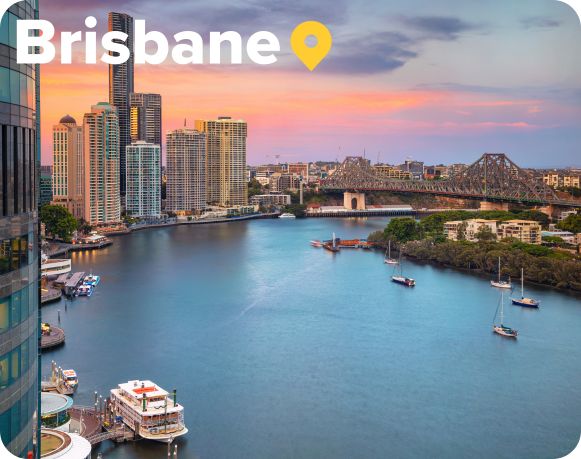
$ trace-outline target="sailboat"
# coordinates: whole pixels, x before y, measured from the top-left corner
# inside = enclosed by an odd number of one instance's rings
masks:
[[[493,331],[499,335],[511,338],[517,338],[518,332],[517,330],[511,328],[504,325],[504,291],[501,291],[501,298],[500,303],[496,311],[495,316],[493,320]],[[495,323],[497,315],[501,316],[500,317],[500,323],[498,324]]]
[[[339,247],[337,247],[337,240],[334,232],[332,235],[332,241],[327,241],[322,245],[325,249],[335,253],[339,252]]]
[[[496,280],[490,280],[491,286],[499,288],[508,289],[512,289],[512,284],[510,278],[506,281],[501,280],[501,260],[499,256],[498,261],[498,279]]]
[[[400,249],[400,260],[395,264],[399,264],[399,275],[392,275],[392,281],[399,284],[403,285],[407,287],[413,287],[416,285],[416,281],[414,279],[403,276],[401,258],[402,251]],[[394,268],[394,274],[395,272],[397,268],[398,267]]]
[[[388,247],[384,256],[384,262],[385,264],[394,265],[398,264],[398,261],[392,258],[391,257],[391,240],[389,240]]]
[[[521,299],[512,298],[512,304],[524,307],[534,308],[538,308],[540,303],[539,301],[529,298],[525,298],[524,293],[524,268],[521,268]]]

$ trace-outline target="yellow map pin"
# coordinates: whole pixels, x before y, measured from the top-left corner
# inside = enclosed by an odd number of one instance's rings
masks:
[[[332,46],[332,36],[328,28],[322,23],[315,21],[307,21],[298,25],[292,32],[290,42],[293,51],[309,70],[313,71],[328,54]],[[310,48],[306,43],[307,37],[314,36],[317,40],[317,44]]]

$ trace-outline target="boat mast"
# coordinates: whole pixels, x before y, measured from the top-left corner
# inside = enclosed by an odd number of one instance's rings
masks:
[[[501,259],[499,255],[498,262],[498,281],[500,284],[501,280]]]
[[[391,259],[391,240],[389,240],[388,245],[388,258]]]
[[[504,292],[505,291],[501,290],[501,296],[500,315],[500,325],[503,326],[504,319],[503,314],[504,296]]]
[[[332,235],[333,241],[332,239],[332,244],[333,248],[337,247],[334,245],[336,244],[335,239],[335,234],[333,231]]]
[[[521,268],[521,297],[524,298],[524,268]]]

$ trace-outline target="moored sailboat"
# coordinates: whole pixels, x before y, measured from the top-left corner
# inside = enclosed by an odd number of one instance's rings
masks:
[[[412,278],[405,277],[403,274],[401,258],[401,254],[402,252],[400,249],[400,259],[398,263],[399,267],[399,273],[397,276],[396,274],[392,275],[392,282],[397,283],[403,285],[407,287],[415,287],[416,283],[416,281]],[[394,267],[394,273],[397,268],[398,267]]]
[[[521,268],[521,299],[512,298],[512,304],[524,307],[535,308],[539,307],[540,302],[534,299],[530,298],[525,298],[524,293],[524,268]]]
[[[496,280],[491,280],[490,282],[493,287],[505,289],[512,289],[512,284],[510,278],[506,281],[502,280],[501,277],[501,260],[499,256],[498,261],[498,279]]]
[[[387,248],[386,253],[384,256],[384,263],[386,264],[393,265],[397,265],[398,263],[398,261],[392,258],[391,257],[391,240],[389,240],[388,245],[388,250]]]
[[[513,338],[517,338],[518,331],[504,325],[504,291],[501,291],[501,299],[493,320],[493,332],[505,337]],[[500,320],[499,324],[496,324],[496,318],[498,314],[500,316]]]

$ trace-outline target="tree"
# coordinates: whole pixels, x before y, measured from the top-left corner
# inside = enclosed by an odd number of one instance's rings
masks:
[[[466,222],[462,222],[458,227],[457,235],[457,239],[460,241],[466,240],[466,233],[468,225]]]
[[[571,215],[556,225],[560,230],[568,231],[574,233],[581,233],[581,214],[574,214],[576,215]]]
[[[482,225],[477,232],[476,231],[475,237],[478,242],[490,242],[496,240],[496,236],[492,231],[490,227],[486,225]]]
[[[253,196],[262,194],[263,192],[261,184],[254,177],[248,184],[248,196],[249,198]]]
[[[420,239],[420,225],[412,218],[407,217],[405,218],[396,218],[391,220],[384,231],[385,239],[392,239],[404,243],[410,241]]]
[[[71,213],[64,207],[56,205],[46,205],[41,208],[40,214],[41,220],[45,225],[46,231],[54,237],[63,239],[63,240],[68,242],[71,240],[73,232],[77,229],[78,223]]]

